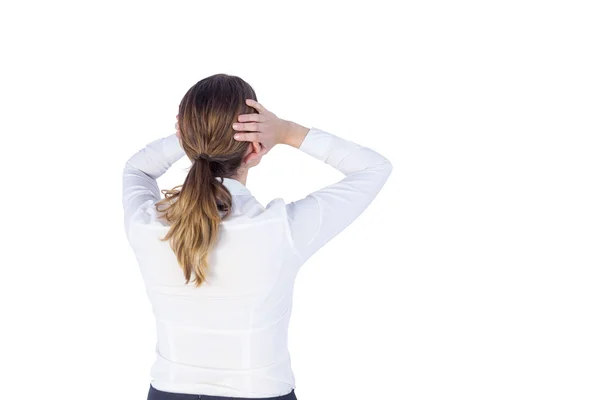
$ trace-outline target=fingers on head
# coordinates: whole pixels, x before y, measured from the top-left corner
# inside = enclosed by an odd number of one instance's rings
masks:
[[[242,114],[238,116],[238,121],[243,122],[248,122],[252,121],[257,122],[263,122],[264,120],[263,116],[260,114],[252,113],[254,114]]]
[[[258,140],[258,134],[253,132],[239,133],[239,132],[234,135],[234,139],[241,141],[246,141],[257,142]]]
[[[257,122],[249,122],[245,123],[236,123],[234,127],[233,128],[238,131],[259,131],[259,126]]]
[[[256,101],[252,99],[246,99],[246,104],[254,108],[261,113],[266,111],[266,110],[261,104]]]

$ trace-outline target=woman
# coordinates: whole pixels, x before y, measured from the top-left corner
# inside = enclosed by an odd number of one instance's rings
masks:
[[[314,127],[309,129],[291,121],[281,119],[257,102],[254,89],[236,75],[216,74],[200,81],[190,88],[180,103],[176,133],[149,143],[127,161],[123,173],[123,204],[126,235],[136,256],[156,320],[157,340],[148,400],[191,399],[295,399],[295,382],[287,346],[288,323],[290,319],[294,281],[298,270],[309,257],[358,217],[380,191],[393,169],[390,161],[375,151]],[[260,163],[262,157],[277,144],[289,145],[339,170],[346,177],[288,204],[279,197],[262,206],[246,186],[248,170]],[[193,162],[183,184],[171,190],[164,190],[162,201],[156,179],[185,154]]]

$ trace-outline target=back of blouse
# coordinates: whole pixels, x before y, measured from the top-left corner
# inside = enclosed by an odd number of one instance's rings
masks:
[[[357,218],[368,206],[386,182],[392,170],[391,161],[373,150],[313,127],[298,149],[343,172],[344,178],[293,202],[286,203],[280,198],[274,199],[265,206],[261,205],[241,182],[226,177],[223,182],[233,196],[232,214],[221,223],[217,244],[209,255],[209,273],[206,281],[197,289],[192,282],[187,284],[168,241],[160,242],[170,228],[153,206],[161,197],[156,181],[172,164],[185,155],[175,134],[151,142],[127,161],[123,173],[123,199],[125,231],[129,242],[136,256],[156,320],[156,360],[150,371],[152,386],[160,390],[178,393],[202,394],[239,397],[271,397],[289,393],[296,386],[287,343],[295,277],[302,264],[320,248]]]

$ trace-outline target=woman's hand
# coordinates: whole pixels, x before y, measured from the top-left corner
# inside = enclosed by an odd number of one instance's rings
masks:
[[[259,142],[262,146],[265,154],[277,144],[284,144],[290,127],[290,122],[279,118],[256,101],[252,99],[246,99],[246,104],[256,109],[259,113],[245,114],[238,115],[238,122],[233,124],[233,129],[237,131],[233,138],[242,141]]]
[[[176,131],[176,135],[180,140],[181,138],[181,136],[178,124],[178,116],[180,115],[176,115],[176,119],[177,121],[175,125]]]

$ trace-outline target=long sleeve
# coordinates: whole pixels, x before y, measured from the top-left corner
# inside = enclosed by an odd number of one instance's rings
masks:
[[[124,219],[125,231],[129,236],[129,227],[132,216],[140,206],[149,200],[160,200],[160,191],[156,179],[162,175],[178,160],[185,154],[175,133],[170,135],[153,141],[149,143],[126,161],[123,171],[123,195],[122,200],[124,212]]]
[[[302,199],[286,204],[287,216],[294,248],[298,256],[305,261],[320,248],[354,221],[369,205],[385,184],[393,168],[390,160],[373,150],[319,129],[312,127],[298,149],[337,169],[345,175],[343,179],[311,193]]]

